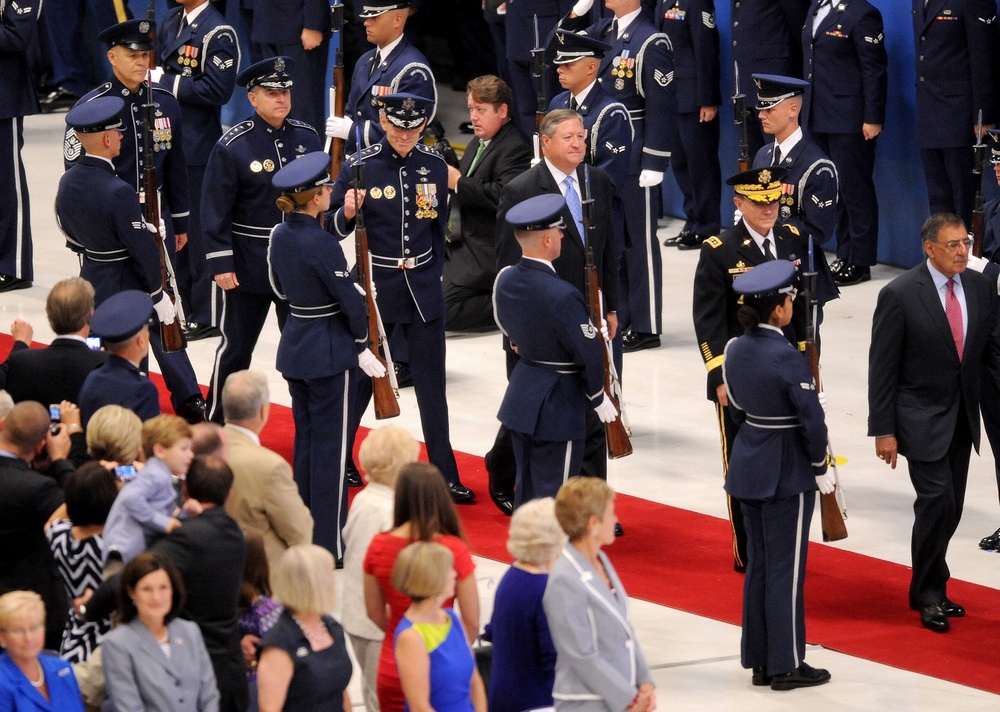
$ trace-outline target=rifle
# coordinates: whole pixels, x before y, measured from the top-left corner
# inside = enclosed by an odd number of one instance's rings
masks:
[[[593,221],[594,200],[590,188],[589,165],[584,163],[583,227],[584,231],[585,275],[585,295],[588,311],[593,324],[598,327],[603,321],[603,311],[596,267],[590,237]],[[604,340],[603,358],[604,374],[604,393],[613,402],[619,413],[615,420],[605,424],[607,449],[609,459],[617,459],[632,454],[633,450],[627,430],[624,424],[619,400],[613,395],[613,388],[617,381],[610,350],[610,341]]]
[[[837,471],[836,459],[828,438],[826,450],[827,463],[833,470],[835,481],[835,492],[828,494],[820,494],[822,532],[824,541],[836,541],[846,538],[848,534],[845,522],[846,508],[842,503],[843,495]],[[820,387],[819,350],[816,337],[818,300],[816,286],[817,274],[815,270],[813,241],[810,235],[809,240],[809,272],[802,275],[803,281],[803,295],[808,305],[806,331],[806,354],[817,389]]]
[[[344,85],[345,81],[343,55],[343,34],[342,30],[345,24],[343,12],[343,4],[338,1],[331,6],[332,32],[339,34],[333,70],[333,84],[329,90],[329,101],[331,113],[336,116],[343,117],[344,109]],[[337,138],[328,138],[324,150],[331,156],[330,175],[335,180],[340,171],[345,140]],[[359,143],[358,150],[362,149]]]
[[[738,63],[734,60],[734,94],[732,98],[734,109],[734,116],[735,124],[738,128],[738,171],[741,172],[751,169],[749,151],[748,128],[747,124],[749,113],[746,108],[745,95],[740,92]]]
[[[974,154],[974,160],[973,173],[976,177],[977,188],[974,203],[971,228],[973,241],[972,254],[977,257],[981,257],[985,232],[984,219],[984,192],[983,179],[987,158],[987,147],[983,139],[983,113],[980,108],[978,116],[977,143],[973,146]]]
[[[159,232],[160,215],[155,157],[152,140],[155,124],[155,103],[153,97],[152,78],[147,70],[146,85],[146,100],[143,106],[143,150],[144,162],[143,183],[140,201],[143,206],[143,217],[148,226],[152,226],[152,230],[159,254],[161,282],[160,287],[166,297],[174,303],[176,313],[174,321],[168,325],[161,322],[159,328],[163,352],[168,353],[184,350],[187,344],[181,325],[184,315],[175,278],[167,249]],[[155,19],[155,4],[151,1],[148,11],[148,16],[151,26]],[[151,56],[155,62],[155,33],[150,32],[151,40],[154,45]]]
[[[534,25],[534,47],[531,51],[533,65],[532,75],[536,88],[536,131],[533,138],[534,150],[534,156],[536,160],[541,160],[540,131],[541,124],[547,112],[547,103],[544,85],[544,71],[545,67],[544,54],[545,50],[540,44],[540,40],[537,14],[533,17]]]
[[[372,280],[369,247],[363,212],[360,206],[356,209],[355,222],[355,236],[357,280],[363,291],[368,325],[369,348],[385,367],[386,361],[382,358],[379,348],[381,340],[380,321],[376,302],[372,295]],[[379,377],[372,377],[374,408],[376,419],[384,419],[398,416],[400,412],[397,396],[390,381],[389,375]],[[353,187],[357,206],[358,191],[364,187],[364,166],[361,155],[359,142],[358,160],[352,168],[354,176]]]

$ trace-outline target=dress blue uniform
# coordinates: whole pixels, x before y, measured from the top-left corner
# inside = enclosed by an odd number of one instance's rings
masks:
[[[494,310],[499,327],[518,349],[518,358],[498,413],[499,421],[511,431],[516,462],[515,507],[531,499],[555,495],[568,477],[577,475],[581,470],[586,432],[586,413],[604,398],[604,372],[600,331],[591,323],[583,296],[577,288],[557,275],[550,262],[524,256],[517,264],[503,269],[497,277],[494,293]],[[566,202],[560,195],[545,194],[513,206],[505,216],[519,230],[548,230],[564,226],[560,213]]]
[[[352,233],[355,221],[346,221],[342,204],[353,179],[353,164],[363,160],[366,193],[363,208],[372,266],[372,277],[377,289],[376,301],[388,335],[399,325],[409,348],[409,362],[428,457],[450,485],[461,485],[450,438],[445,377],[444,298],[442,284],[447,213],[447,164],[437,151],[418,142],[405,156],[401,156],[384,136],[378,143],[350,156],[344,163],[335,184],[331,202],[332,213],[327,216],[326,227],[341,240]],[[387,120],[400,121],[404,130],[419,128],[432,109],[422,97],[404,94],[385,96]],[[362,383],[357,409],[363,413],[371,396],[370,383]]]
[[[751,80],[752,74],[761,73],[789,76],[798,76],[801,69],[802,50],[800,43],[800,35],[807,16],[810,0],[731,0],[731,42],[732,56],[739,69],[740,83],[740,93],[748,97],[753,96],[756,88]],[[754,115],[747,122],[750,154],[755,154],[766,142],[758,117]]]
[[[217,350],[208,396],[209,418],[217,422],[222,422],[221,390],[229,373],[249,368],[253,351],[271,305],[275,303],[279,327],[283,327],[288,311],[287,304],[275,296],[269,282],[266,257],[271,229],[283,219],[275,201],[279,194],[270,182],[274,172],[303,154],[323,149],[319,137],[313,127],[294,119],[286,119],[277,129],[255,114],[228,131],[213,148],[205,173],[205,184],[213,187],[204,197],[202,216],[209,275],[235,273],[240,285],[224,292],[221,323],[222,340]],[[243,72],[237,80],[240,85],[287,89],[292,83],[285,71],[291,62],[286,58],[276,58],[255,64]]]
[[[242,6],[251,12],[250,41],[251,59],[255,64],[269,57],[284,56],[293,58],[288,68],[292,79],[292,116],[312,126],[320,126],[324,122],[326,101],[326,79],[331,23],[330,1],[326,0],[242,0]],[[323,38],[319,46],[311,50],[305,50],[300,40],[303,29],[319,31]]]
[[[379,66],[373,67],[377,50],[366,52],[357,63],[352,77],[350,91],[344,105],[344,117],[354,120],[354,127],[345,143],[347,154],[357,151],[357,136],[356,129],[360,128],[362,147],[367,147],[377,143],[385,136],[379,121],[380,97],[391,94],[408,93],[426,98],[431,104],[428,116],[428,124],[434,119],[437,101],[437,90],[433,73],[425,56],[403,36],[388,57],[380,57]]]
[[[988,202],[984,207],[984,234],[982,248],[982,257],[990,261],[984,267],[983,272],[1000,289],[1000,198]],[[987,370],[983,370],[980,386],[981,394],[980,405],[984,427],[992,449],[996,452],[1000,452],[1000,390]],[[984,138],[991,146],[991,162],[994,169],[1000,164],[1000,130],[989,130],[989,139]],[[994,456],[998,495],[1000,495],[1000,456]]]
[[[351,440],[350,395],[356,395],[359,379],[365,377],[358,368],[358,354],[368,346],[366,307],[350,274],[341,246],[321,227],[317,219],[303,212],[292,212],[272,233],[267,261],[277,296],[288,301],[290,310],[277,350],[277,367],[289,385],[295,423],[294,474],[302,499],[314,514],[314,542],[327,548],[339,560],[345,555],[342,534],[347,515],[346,444]],[[318,151],[291,163],[274,177],[283,191],[316,187],[317,181],[329,181],[329,155]]]
[[[913,0],[913,20],[916,62],[916,133],[926,180],[931,214],[945,212],[957,214],[969,225],[976,189],[973,173],[973,153],[969,148],[975,143],[974,128],[981,109],[985,125],[996,124],[1000,118],[1000,96],[998,92],[997,54],[1000,43],[997,27],[997,6],[993,0],[927,0]]]
[[[30,287],[33,276],[28,186],[21,156],[23,141],[23,116],[38,113],[38,105],[28,64],[27,53],[37,37],[37,25],[41,2],[18,3],[4,0],[0,5],[0,96],[4,97],[0,105],[0,292],[16,288]]]
[[[792,672],[802,666],[806,645],[803,595],[810,521],[815,502],[816,478],[826,472],[827,430],[808,362],[776,327],[761,323],[727,345],[722,368],[734,418],[742,423],[731,455],[725,487],[728,494],[740,500],[746,526],[749,557],[744,585],[741,662],[744,668],[764,668],[768,677]],[[778,287],[753,273],[761,271],[788,285],[795,272],[790,262],[773,261],[737,278],[733,288],[742,294],[778,293]]]
[[[840,191],[837,225],[837,257],[845,265],[868,267],[877,263],[878,205],[873,177],[877,139],[866,140],[862,132],[862,124],[884,125],[887,87],[887,55],[884,44],[882,15],[866,0],[851,0],[834,5],[817,24],[819,0],[814,0],[802,34],[805,79],[811,82],[805,93],[802,122],[821,151],[831,158],[837,169]]]
[[[625,211],[625,248],[621,278],[622,298],[618,309],[619,325],[638,333],[658,334],[661,329],[662,293],[662,263],[656,229],[659,207],[659,189],[641,188],[638,181],[641,170],[664,172],[669,166],[671,151],[670,138],[677,107],[673,84],[674,62],[669,39],[640,13],[625,27],[618,26],[617,19],[607,17],[588,27],[586,17],[574,18],[565,17],[559,22],[562,29],[582,31],[611,45],[600,65],[599,74],[602,88],[629,110],[635,134],[628,177],[619,192]],[[620,36],[614,36],[613,29],[617,27]]]
[[[169,11],[159,29],[157,44],[160,64],[164,71],[163,83],[179,101],[184,129],[182,139],[187,165],[190,211],[187,248],[177,253],[178,279],[188,323],[217,324],[221,298],[207,268],[200,216],[201,197],[206,163],[214,145],[221,136],[220,107],[231,99],[241,59],[236,32],[211,2],[200,7],[193,19],[186,18],[183,6]]]
[[[700,115],[701,107],[719,107],[721,103],[719,80],[720,74],[719,33],[716,25],[714,0],[659,0],[654,11],[654,22],[669,39],[673,49],[674,65],[674,89],[676,96],[676,116],[672,126],[672,169],[684,198],[685,224],[683,230],[698,236],[717,236],[721,228],[720,204],[722,179],[718,157],[720,137],[720,121],[718,113],[711,121],[702,121]]]

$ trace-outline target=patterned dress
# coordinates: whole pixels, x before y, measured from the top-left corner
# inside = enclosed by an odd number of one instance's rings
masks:
[[[103,537],[99,534],[79,541],[72,536],[72,522],[67,519],[59,519],[52,524],[47,533],[48,541],[70,600],[84,595],[87,589],[95,590],[100,586],[104,549]],[[71,606],[60,646],[60,655],[63,659],[73,663],[86,661],[103,637],[111,629],[108,619],[97,623],[84,621]]]

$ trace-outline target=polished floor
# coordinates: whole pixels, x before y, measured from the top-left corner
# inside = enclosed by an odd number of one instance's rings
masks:
[[[830,669],[834,681],[820,688],[781,693],[750,686],[750,674],[739,667],[739,628],[636,600],[631,611],[645,655],[653,668],[661,710],[816,710],[1000,710],[1000,697],[818,648],[810,649],[807,658],[812,665]],[[619,491],[724,518],[718,437],[712,405],[705,399],[704,370],[691,323],[692,277],[699,253],[662,247],[665,273],[663,346],[625,357],[626,400],[633,431],[634,455],[609,465],[609,481]],[[837,453],[849,461],[839,469],[848,501],[850,537],[835,546],[904,564],[908,563],[912,494],[905,468],[890,470],[875,458],[872,439],[866,437],[866,375],[871,316],[877,292],[899,270],[879,266],[872,270],[873,281],[845,289],[841,300],[828,306],[823,331],[824,351],[823,376],[829,400],[831,438]],[[31,117],[26,122],[24,158],[28,170],[35,252],[35,287],[0,296],[0,329],[7,331],[14,317],[26,318],[35,326],[35,339],[46,343],[53,338],[44,317],[44,298],[56,280],[77,273],[76,257],[66,249],[52,210],[62,163],[63,114]],[[496,430],[495,414],[506,382],[498,334],[448,337],[447,368],[453,447],[480,455],[489,448]],[[991,452],[985,441],[982,456],[973,458],[965,515],[951,546],[949,561],[954,577],[1000,589],[1000,555],[979,551],[977,541],[1000,525],[1000,514]],[[272,316],[255,353],[253,366],[270,374],[273,401],[289,404],[287,389],[274,368],[278,331]],[[484,622],[488,620],[493,589],[506,567],[491,560],[477,561]],[[218,338],[192,343],[188,349],[201,383],[207,383]],[[399,424],[420,433],[412,389],[402,391]],[[995,660],[999,640],[982,640],[980,648],[985,660]],[[643,537],[642,521],[625,522],[628,537]],[[913,643],[933,634],[922,629],[914,613]],[[660,239],[678,232],[677,222],[661,223]],[[463,103],[461,95],[448,92],[454,119]],[[906,591],[899,591],[885,606],[906,606]],[[812,541],[820,542],[818,517],[813,524]],[[361,707],[356,680],[353,699]],[[364,425],[377,425],[370,412]],[[453,123],[447,129],[458,139]]]

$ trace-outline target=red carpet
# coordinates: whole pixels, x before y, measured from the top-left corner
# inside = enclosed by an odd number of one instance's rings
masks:
[[[847,654],[1000,694],[1000,682],[994,657],[1000,642],[1000,591],[952,578],[948,595],[968,608],[969,617],[953,620],[951,632],[940,636],[920,628],[918,615],[906,607],[910,568],[814,542],[810,547],[806,590],[808,641]],[[727,554],[730,545],[728,521],[624,495],[616,497],[616,511],[627,532],[608,551],[631,596],[736,625],[740,624],[742,578],[732,572]],[[505,546],[508,521],[489,501],[482,457],[456,452],[463,483],[476,491],[480,504],[458,508],[475,554],[496,560],[511,561]],[[290,408],[274,405],[261,442],[291,460],[294,428]],[[171,410],[160,378],[154,375],[165,411]],[[0,352],[7,353],[11,338],[0,334]]]

